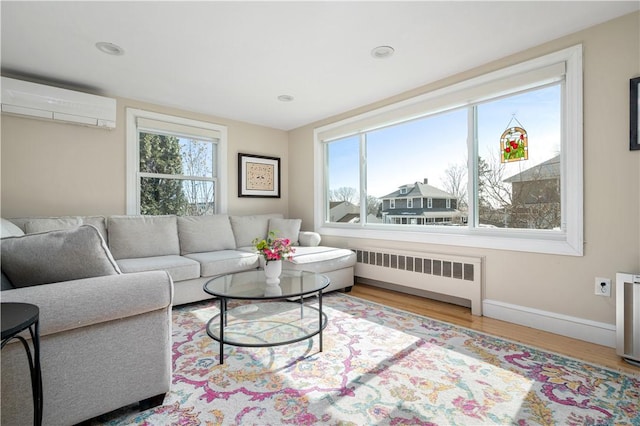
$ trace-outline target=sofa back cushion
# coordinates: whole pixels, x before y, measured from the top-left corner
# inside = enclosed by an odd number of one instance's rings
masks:
[[[283,214],[264,214],[262,215],[230,216],[230,219],[234,235],[237,248],[252,246],[252,243],[255,238],[265,239],[267,235],[269,224],[269,219],[274,218],[283,218]]]
[[[160,216],[132,215],[130,216],[109,216],[108,221],[108,236],[111,252],[116,260],[121,259],[147,257],[167,255],[180,255],[176,215]]]
[[[1,238],[13,236],[19,236],[24,235],[24,231],[19,227],[17,225],[6,219],[0,219],[1,225]]]
[[[26,233],[36,233],[57,230],[68,229],[82,225],[91,225],[95,227],[106,242],[107,241],[106,220],[104,216],[63,216],[59,217],[28,217],[12,218],[8,220]]]
[[[78,217],[59,217],[57,218],[35,218],[32,220],[25,223],[25,231],[27,234],[36,233],[75,228],[82,225],[82,220]]]
[[[120,270],[95,226],[84,225],[76,228],[4,238],[0,245],[2,260],[2,271],[15,288],[100,276],[119,274]]]
[[[292,245],[298,246],[299,244],[298,238],[301,226],[301,219],[289,219],[271,218],[269,221],[269,226],[268,231],[275,233],[276,238],[285,238],[290,240]]]
[[[236,244],[228,215],[209,215],[207,216],[181,216],[177,218],[178,232],[181,254],[199,253],[235,249]]]

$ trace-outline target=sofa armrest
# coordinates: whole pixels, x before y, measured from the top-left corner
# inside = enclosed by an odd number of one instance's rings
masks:
[[[298,239],[300,245],[303,246],[314,247],[319,245],[321,241],[321,234],[311,231],[300,231]]]
[[[43,336],[99,323],[116,320],[170,307],[173,296],[173,284],[169,275],[164,271],[145,272],[105,276],[6,290],[1,293],[2,302],[18,302],[35,304],[40,310],[40,335]]]

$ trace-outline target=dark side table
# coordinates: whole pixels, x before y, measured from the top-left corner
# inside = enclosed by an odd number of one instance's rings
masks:
[[[15,338],[21,342],[26,351],[29,363],[34,409],[34,425],[38,426],[42,425],[43,394],[40,361],[39,322],[39,308],[35,305],[23,303],[0,303],[1,327],[1,349],[11,340]],[[31,336],[33,347],[33,357],[26,339],[18,334],[27,329],[28,329]]]

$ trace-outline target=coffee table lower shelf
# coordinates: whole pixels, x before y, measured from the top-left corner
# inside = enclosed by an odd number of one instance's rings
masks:
[[[208,321],[206,329],[208,335],[220,344],[220,364],[224,364],[224,344],[241,347],[269,347],[289,344],[319,336],[319,352],[322,352],[322,333],[328,322],[327,316],[322,310],[321,301],[318,307],[309,306],[300,301],[275,301],[243,304],[227,310],[227,298],[220,298],[220,313],[216,314]]]

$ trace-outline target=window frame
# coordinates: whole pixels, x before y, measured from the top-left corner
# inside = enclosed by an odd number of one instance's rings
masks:
[[[137,124],[138,118],[158,121],[167,126],[176,125],[175,129],[189,127],[206,131],[218,132],[219,136],[216,146],[216,172],[214,176],[215,194],[215,214],[223,214],[227,212],[228,204],[227,197],[227,181],[228,177],[227,166],[227,126],[165,114],[133,108],[126,108],[126,214],[131,215],[140,214],[140,178],[149,174],[139,171],[139,140],[138,136],[141,130]],[[183,135],[188,136],[182,131],[176,130],[171,132],[177,136]],[[166,131],[158,130],[158,134],[166,134]],[[174,178],[173,174],[168,178]],[[179,176],[183,178],[189,176]]]
[[[582,45],[577,45],[520,63],[349,118],[314,129],[314,182],[316,190],[314,197],[314,229],[323,235],[412,242],[578,256],[583,255],[583,105],[582,82]],[[477,226],[453,227],[420,227],[385,225],[361,222],[357,224],[339,224],[329,222],[324,214],[327,174],[326,142],[409,120],[439,112],[472,105],[483,100],[527,90],[527,73],[544,75],[556,72],[555,67],[564,66],[564,77],[562,97],[561,186],[562,225],[560,231],[523,229],[481,228]],[[468,152],[469,158],[476,158],[475,145],[469,131]],[[544,86],[544,78],[529,84],[529,88]],[[361,217],[366,217],[366,208],[361,201]],[[482,97],[483,91],[494,91],[488,96]],[[361,183],[364,179],[363,174],[364,166],[361,165]],[[475,203],[470,203],[470,217]],[[470,194],[475,186],[470,182]],[[363,185],[361,196],[367,192]],[[471,181],[475,173],[468,173]],[[479,96],[472,100],[470,95]]]

